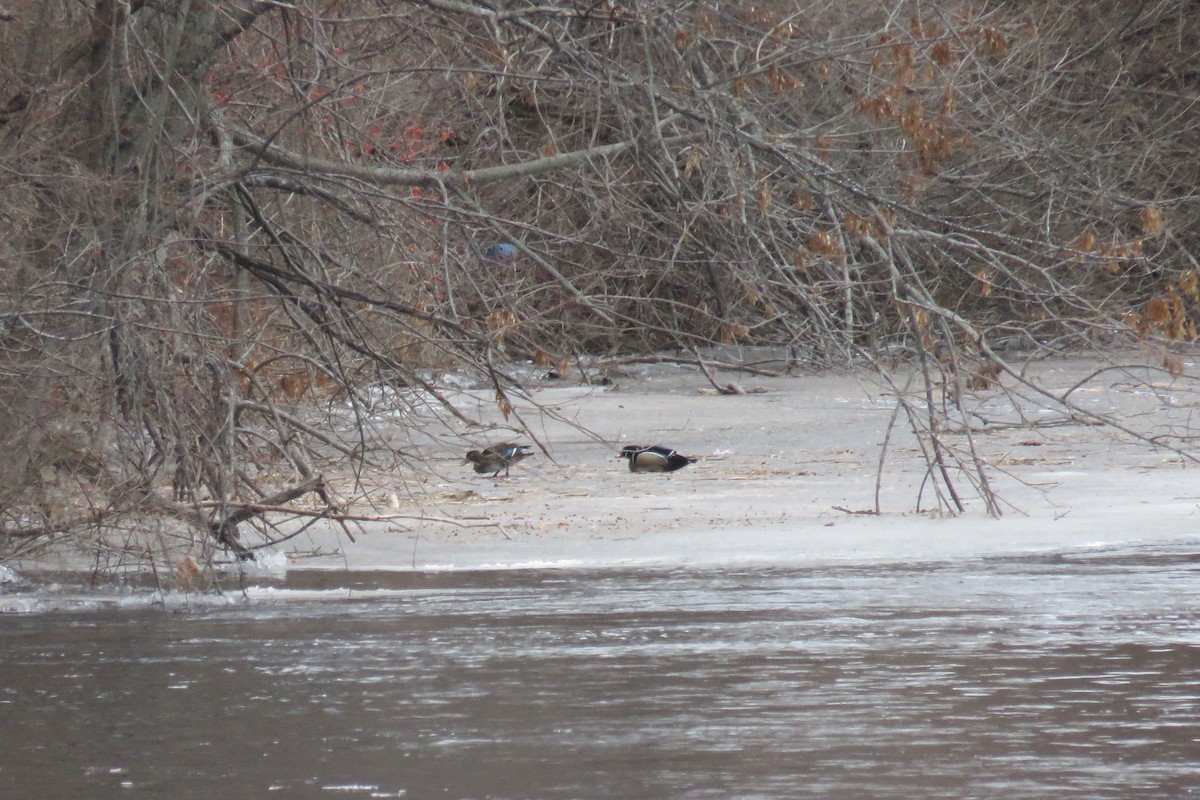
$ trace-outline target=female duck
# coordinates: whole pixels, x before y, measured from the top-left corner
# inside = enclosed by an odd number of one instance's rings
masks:
[[[465,457],[465,462],[472,462],[474,471],[480,474],[492,473],[492,477],[497,477],[501,469],[508,476],[510,467],[533,454],[532,446],[508,442],[491,445],[483,450],[470,450]]]

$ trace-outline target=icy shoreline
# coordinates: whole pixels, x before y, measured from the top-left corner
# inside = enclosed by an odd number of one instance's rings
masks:
[[[882,473],[877,469],[895,401],[861,375],[829,374],[783,377],[724,376],[766,390],[741,396],[703,393],[709,382],[695,369],[657,367],[621,377],[608,387],[536,383],[522,409],[546,451],[514,467],[509,478],[479,476],[462,463],[463,441],[431,435],[420,440],[434,471],[383,482],[372,491],[376,511],[394,519],[358,525],[352,542],[334,524],[321,524],[272,551],[262,551],[250,573],[266,577],[297,571],[444,571],[510,569],[782,567],[854,561],[925,561],[1161,543],[1200,542],[1200,472],[1176,457],[1090,424],[1019,425],[1010,398],[995,389],[965,399],[982,423],[973,438],[1006,512],[998,519],[990,517],[962,474],[954,474],[968,509],[958,517],[916,508],[919,495],[931,506],[924,464],[913,435],[898,426],[891,434]],[[1197,400],[1181,385],[1125,380],[1115,373],[1109,381],[1075,389],[1077,400],[1146,428],[1188,425]],[[671,474],[631,474],[615,451],[626,444],[665,444],[699,458],[699,463]],[[477,446],[512,437],[488,393],[459,389],[460,410],[496,430],[468,436]],[[1043,382],[1066,390],[1094,371],[1098,363],[1078,359],[1036,364]],[[1021,414],[1036,421],[1059,413],[1029,405]],[[554,412],[535,416],[534,404]],[[396,422],[398,436],[414,434]],[[877,489],[882,513],[874,514]]]

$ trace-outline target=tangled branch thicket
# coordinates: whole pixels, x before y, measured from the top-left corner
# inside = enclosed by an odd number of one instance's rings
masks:
[[[940,433],[964,422],[953,395],[1001,376],[1027,381],[1002,353],[1102,348],[1135,338],[1161,343],[1167,373],[1182,369],[1168,350],[1194,341],[1200,289],[1196,259],[1200,24],[1185,0],[1146,3],[768,2],[740,7],[700,2],[466,4],[451,0],[388,2],[73,3],[14,1],[0,27],[0,283],[0,438],[10,455],[0,466],[0,557],[19,555],[58,539],[170,520],[198,533],[196,544],[244,555],[297,529],[276,513],[337,518],[345,512],[319,478],[333,462],[365,469],[421,460],[394,450],[364,410],[379,387],[410,390],[411,403],[438,400],[430,369],[471,371],[507,405],[512,359],[559,365],[581,354],[627,355],[728,343],[783,347],[808,364],[872,366],[893,383],[950,507],[959,506],[950,469],[964,466],[995,512],[983,464],[946,445]],[[920,366],[912,392],[893,375],[896,357]],[[1190,454],[1190,430],[1155,442]]]

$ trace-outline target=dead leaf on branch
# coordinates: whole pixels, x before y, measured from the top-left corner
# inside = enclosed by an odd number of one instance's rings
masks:
[[[1164,217],[1161,210],[1153,206],[1146,206],[1139,212],[1139,219],[1144,237],[1156,237],[1161,236],[1164,230]]]
[[[1174,378],[1181,378],[1187,373],[1182,360],[1179,356],[1172,354],[1167,354],[1163,360],[1163,368]]]

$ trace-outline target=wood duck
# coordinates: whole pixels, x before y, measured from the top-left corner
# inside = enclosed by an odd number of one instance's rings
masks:
[[[630,472],[668,472],[677,470],[696,462],[698,458],[682,455],[672,449],[659,445],[648,446],[632,445],[625,445],[616,457],[628,459]]]
[[[507,442],[492,445],[482,450],[472,450],[466,453],[465,462],[472,462],[474,471],[480,474],[492,473],[492,477],[497,477],[502,469],[507,477],[510,467],[515,464],[534,454],[532,446]]]

